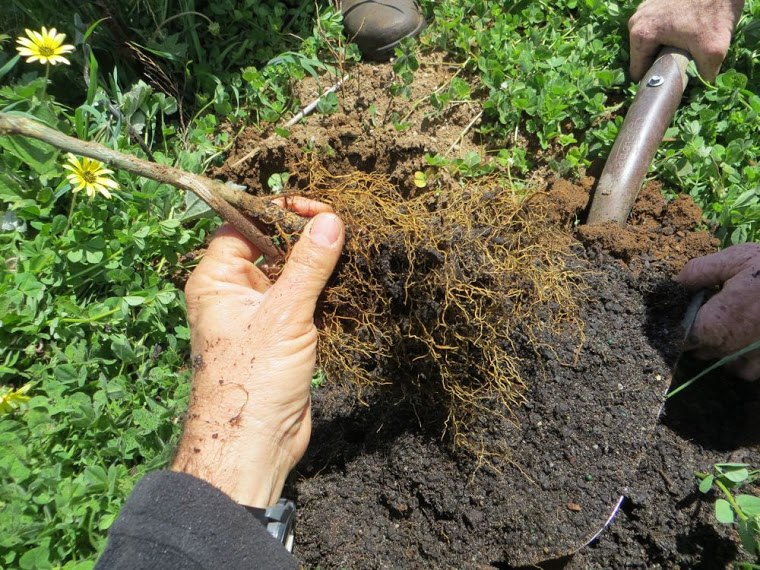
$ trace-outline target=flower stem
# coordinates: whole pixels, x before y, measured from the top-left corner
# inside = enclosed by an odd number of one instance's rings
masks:
[[[42,98],[45,98],[49,77],[50,68],[50,64],[46,62],[45,68],[45,72],[43,88],[42,93]]]
[[[65,235],[70,227],[74,209],[77,199],[78,194],[72,192],[72,197],[66,225],[61,235]]]
[[[117,308],[109,310],[91,317],[85,318],[61,318],[59,322],[70,324],[82,324],[95,322],[117,313],[121,309],[117,307]]]

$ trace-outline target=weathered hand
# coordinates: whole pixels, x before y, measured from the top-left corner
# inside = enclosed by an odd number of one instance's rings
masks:
[[[172,469],[188,473],[212,483],[241,504],[262,507],[276,503],[288,474],[305,452],[311,433],[310,382],[315,365],[317,334],[313,319],[316,303],[339,258],[344,239],[343,223],[326,205],[305,199],[288,199],[288,206],[302,215],[313,216],[293,250],[278,279],[274,284],[253,264],[261,253],[229,226],[222,227],[213,238],[203,259],[190,277],[185,289],[190,323],[194,374],[192,392],[184,431]]]
[[[760,339],[760,244],[743,244],[732,246],[720,252],[690,260],[675,279],[692,290],[722,285],[722,289],[699,310],[686,347],[695,350],[697,355],[703,358],[714,358],[726,356]],[[748,379],[760,379],[760,348],[744,355],[729,364],[730,369],[739,376]]]
[[[637,82],[651,66],[660,48],[664,46],[669,46],[687,50],[693,57],[700,73],[706,80],[713,81],[728,50],[733,32],[741,14],[745,0],[644,0],[628,22],[631,50],[630,72],[633,79]]]

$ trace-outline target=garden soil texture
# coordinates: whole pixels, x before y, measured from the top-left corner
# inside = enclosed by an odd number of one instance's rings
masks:
[[[723,378],[706,378],[663,405],[681,353],[683,315],[691,296],[671,280],[688,259],[714,251],[718,244],[700,228],[700,210],[685,196],[666,203],[655,182],[644,187],[627,227],[580,225],[595,181],[590,177],[573,182],[538,175],[529,183],[538,190],[536,205],[549,211],[552,222],[569,235],[568,263],[584,277],[585,293],[579,300],[584,339],[547,337],[549,348],[523,360],[523,373],[528,382],[525,401],[506,421],[483,420],[472,427],[482,445],[482,453],[451,447],[444,412],[427,408],[392,385],[372,389],[361,399],[344,384],[329,381],[313,392],[313,435],[309,450],[289,481],[286,494],[298,503],[295,555],[306,568],[510,568],[541,566],[551,568],[723,568],[742,558],[734,530],[714,523],[711,497],[699,494],[694,473],[726,461],[757,463],[760,458],[759,386]],[[483,151],[468,127],[481,110],[463,104],[441,116],[419,107],[408,114],[409,129],[398,132],[387,119],[391,106],[401,104],[387,95],[390,66],[361,66],[340,92],[340,111],[330,116],[313,117],[291,128],[289,138],[253,131],[244,133],[218,176],[262,189],[272,173],[288,171],[292,178],[289,190],[298,190],[305,148],[312,149],[325,167],[336,176],[358,171],[384,174],[406,198],[426,191],[414,185],[414,173],[425,169],[424,153],[460,155],[470,150]],[[427,94],[448,79],[444,65],[425,67],[415,77],[415,92]],[[304,82],[301,100],[314,99],[317,87]],[[622,496],[621,512],[598,537]],[[685,357],[677,368],[681,374],[695,365]]]

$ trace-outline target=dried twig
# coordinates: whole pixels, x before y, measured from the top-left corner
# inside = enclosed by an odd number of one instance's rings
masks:
[[[445,154],[448,155],[463,139],[469,131],[482,116],[484,111],[480,110],[474,117],[463,130],[447,150]]]
[[[349,75],[347,73],[345,76],[333,85],[325,90],[320,96],[307,105],[287,122],[283,127],[287,129],[293,126],[310,113],[314,111],[322,98],[336,91],[349,79]],[[257,155],[261,150],[261,146],[257,146],[231,165],[234,169]]]
[[[299,233],[306,223],[302,218],[277,206],[267,198],[254,196],[234,189],[218,181],[169,166],[150,162],[113,150],[98,143],[83,141],[63,134],[38,122],[22,117],[0,112],[0,135],[19,135],[35,138],[67,152],[96,159],[110,166],[160,182],[169,184],[194,193],[259,249],[270,264],[282,260],[283,255],[268,236],[264,235],[243,213],[249,216],[258,223],[276,226],[288,233]]]

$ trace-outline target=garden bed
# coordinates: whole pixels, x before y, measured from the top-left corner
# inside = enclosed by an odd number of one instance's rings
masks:
[[[500,420],[487,416],[470,428],[482,450],[452,449],[445,412],[393,385],[373,387],[360,400],[347,384],[329,381],[313,393],[314,430],[311,445],[286,491],[299,503],[296,556],[309,568],[519,567],[554,560],[550,565],[569,568],[652,567],[724,567],[738,552],[734,538],[712,525],[710,504],[698,498],[693,473],[720,461],[757,460],[756,388],[746,384],[705,382],[668,404],[659,424],[658,417],[680,353],[681,319],[690,297],[670,280],[687,259],[715,250],[716,242],[698,228],[701,213],[687,197],[666,203],[655,184],[643,191],[627,228],[574,226],[587,204],[593,180],[588,178],[577,184],[535,176],[536,206],[548,210],[553,224],[568,234],[567,263],[583,277],[586,292],[579,304],[585,339],[553,335],[545,338],[547,349],[520,360],[527,381],[526,404]],[[291,190],[304,184],[303,153],[315,155],[336,176],[356,171],[384,173],[407,200],[428,191],[415,185],[415,173],[425,171],[424,153],[459,154],[482,150],[468,128],[480,110],[464,104],[442,115],[420,107],[405,112],[402,131],[387,120],[399,102],[386,96],[390,67],[363,65],[342,91],[339,112],[294,126],[286,139],[252,131],[243,135],[220,175],[260,189],[274,173],[289,172]],[[415,76],[415,92],[428,93],[447,80],[446,66],[430,67]],[[621,496],[627,497],[616,520],[590,547],[580,549],[604,527]],[[302,100],[313,98],[317,89],[304,83]],[[441,174],[447,188],[459,184]]]

